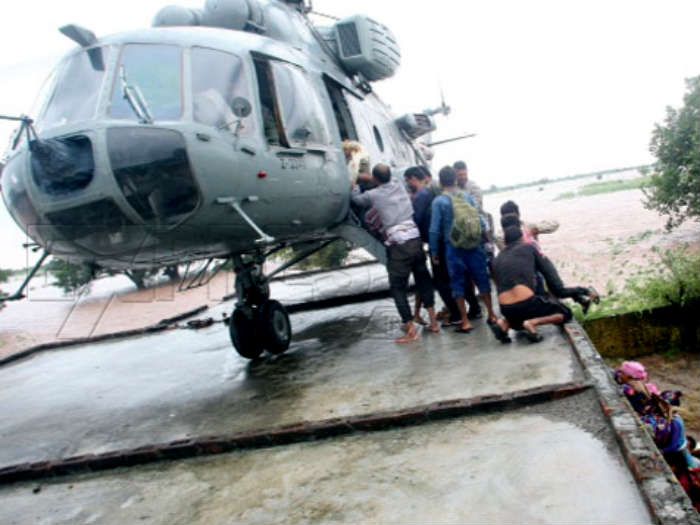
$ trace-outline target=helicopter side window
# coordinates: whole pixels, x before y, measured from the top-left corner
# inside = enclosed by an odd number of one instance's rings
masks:
[[[255,59],[254,61],[258,82],[261,107],[263,122],[263,128],[268,144],[281,146],[288,146],[284,138],[284,133],[281,120],[279,108],[274,97],[274,81],[269,62],[262,59]]]
[[[306,147],[310,144],[323,145],[328,145],[330,141],[330,135],[326,123],[325,113],[316,88],[305,73],[298,67],[285,63],[274,62],[272,66],[274,81],[274,86],[279,104],[285,133],[287,140],[292,147]]]
[[[124,97],[124,82],[135,91],[150,117],[154,120],[176,120],[182,117],[182,52],[180,48],[172,45],[136,44],[128,44],[123,47],[112,93],[110,116],[116,119],[135,120],[139,118],[130,100]]]
[[[324,77],[324,80],[338,125],[341,141],[349,140],[358,141],[358,136],[343,89],[339,84],[327,77]]]
[[[233,108],[234,100],[239,97],[249,99],[249,93],[242,60],[236,56],[222,51],[198,47],[193,47],[192,52],[192,83],[194,111],[194,120],[201,123],[221,129],[227,129],[241,135],[250,134],[254,129],[254,121],[252,117],[239,118],[234,115]]]
[[[37,121],[37,130],[41,131],[67,124],[92,119],[96,113],[98,100],[105,74],[104,64],[107,60],[109,48],[105,47],[88,51],[82,51],[69,57],[60,68],[55,79],[55,83],[50,86],[53,92],[41,116]],[[103,57],[102,61],[92,60],[90,53],[100,53],[100,49]]]

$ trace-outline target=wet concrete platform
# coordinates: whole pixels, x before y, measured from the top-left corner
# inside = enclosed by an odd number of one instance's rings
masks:
[[[582,378],[570,345],[555,328],[545,331],[546,341],[535,346],[523,341],[501,347],[482,321],[472,334],[425,335],[420,343],[402,347],[393,343],[396,315],[390,300],[292,316],[296,334],[290,353],[253,364],[238,357],[231,347],[226,328],[220,325],[201,331],[177,330],[144,337],[41,354],[1,368],[0,388],[0,467],[28,462],[59,459],[82,454],[99,453],[193,437],[271,428],[295,423],[408,408],[433,402],[517,391],[545,385],[563,384]]]
[[[519,339],[509,346],[497,343],[483,321],[476,321],[473,334],[426,334],[419,343],[401,347],[392,343],[399,330],[394,305],[387,299],[293,315],[294,341],[288,354],[251,363],[238,357],[231,346],[227,329],[220,324],[200,331],[174,330],[151,335],[40,353],[0,368],[0,470],[43,461],[51,465],[78,455],[95,455],[182,440],[249,432],[268,439],[279,427],[387,414],[474,400],[481,410],[455,411],[441,417],[374,427],[352,425],[342,434],[313,435],[226,453],[236,446],[210,452],[212,456],[165,460],[98,472],[0,485],[0,523],[108,523],[218,524],[245,523],[647,523],[689,524],[688,504],[669,481],[643,436],[610,384],[605,399],[599,386],[582,391],[583,385],[609,382],[598,355],[581,334],[567,337],[556,327],[544,328],[545,341],[534,345]],[[386,274],[373,268],[274,284],[273,295],[287,303],[379,289]],[[481,396],[520,396],[532,389],[552,394],[522,403],[487,406]],[[232,306],[226,303],[207,313],[217,317]]]
[[[589,392],[566,399],[513,411],[309,443],[174,462],[45,482],[15,485],[0,490],[0,523],[12,524],[143,523],[151,524],[390,523],[497,523],[644,524],[652,522],[636,484],[622,460],[611,432],[596,405],[594,393]]]

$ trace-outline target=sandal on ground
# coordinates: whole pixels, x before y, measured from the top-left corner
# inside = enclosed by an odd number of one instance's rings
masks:
[[[530,343],[537,343],[542,341],[545,339],[544,338],[541,334],[537,333],[533,333],[526,330],[523,332]]]
[[[457,333],[468,334],[472,332],[474,327],[464,328],[461,326],[460,326],[454,330]]]
[[[461,320],[451,321],[447,320],[449,321],[445,321],[440,325],[444,328],[448,328],[454,326],[459,326],[462,324]]]
[[[498,340],[503,344],[511,343],[512,341],[507,332],[496,322],[489,320],[488,325],[496,338]]]

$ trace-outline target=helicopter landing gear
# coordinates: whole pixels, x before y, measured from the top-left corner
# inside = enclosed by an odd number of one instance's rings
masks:
[[[291,322],[285,309],[279,302],[269,299],[269,285],[262,272],[262,260],[258,260],[248,263],[244,263],[242,257],[236,256],[233,260],[237,275],[236,284],[237,294],[239,301],[232,315],[229,329],[232,342],[237,352],[243,357],[249,359],[256,359],[266,350],[272,354],[277,355],[284,353],[289,347],[291,340]]]

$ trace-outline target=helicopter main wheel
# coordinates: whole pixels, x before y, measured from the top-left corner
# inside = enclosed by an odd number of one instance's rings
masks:
[[[258,321],[262,338],[263,347],[272,354],[277,355],[284,353],[290,346],[292,334],[290,319],[286,309],[278,301],[270,300],[264,303],[260,308]]]
[[[250,306],[241,306],[234,309],[229,326],[230,336],[233,344],[237,352],[243,357],[249,359],[257,359],[263,353],[263,342],[258,332],[260,315],[258,310]]]

